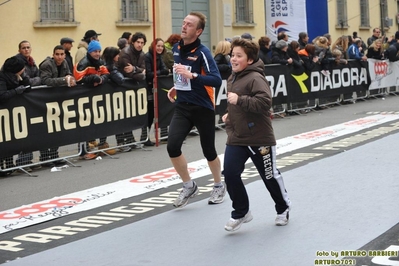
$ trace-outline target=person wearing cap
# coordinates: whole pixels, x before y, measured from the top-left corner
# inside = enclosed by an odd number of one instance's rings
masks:
[[[39,75],[39,70],[34,60],[31,55],[32,49],[30,42],[24,40],[19,43],[18,48],[19,46],[19,52],[16,56],[20,58],[24,61],[25,65],[25,68],[24,75],[28,76],[30,83],[31,86],[37,86],[41,85],[41,81]]]
[[[79,63],[86,55],[87,53],[88,46],[92,40],[94,40],[99,41],[99,40],[98,36],[102,34],[97,32],[93,30],[87,30],[85,34],[81,41],[78,45],[78,49],[75,55],[75,64]]]
[[[108,80],[109,72],[107,68],[101,58],[101,52],[102,48],[99,42],[94,40],[89,43],[86,56],[81,60],[74,67],[74,76],[78,84],[83,84],[95,87],[104,83]]]
[[[288,47],[288,46],[287,42],[283,40],[280,40],[276,42],[275,47],[272,48],[272,63],[277,64],[287,65],[292,64],[293,60],[293,59],[289,57],[287,53]]]
[[[25,92],[29,83],[29,78],[23,75],[25,68],[25,64],[24,60],[17,56],[13,56],[5,60],[4,64],[0,72],[0,104],[8,101],[12,98]],[[0,158],[0,168],[5,169],[14,167],[13,156],[6,157]],[[14,171],[3,171],[5,172],[0,172],[0,176],[5,176],[9,175]]]
[[[117,47],[118,45],[119,50],[121,50],[128,46],[129,44],[127,39],[125,38],[119,38],[117,42]]]
[[[253,36],[249,33],[243,33],[241,36],[242,39],[251,40],[253,39]]]
[[[110,74],[104,62],[101,58],[101,52],[102,48],[100,44],[97,40],[93,40],[89,43],[86,56],[81,60],[74,67],[74,76],[78,84],[83,84],[90,87],[94,87],[99,86],[107,82]],[[84,150],[82,150],[80,156],[84,159],[88,160],[96,158],[97,154],[92,153],[88,153]],[[106,137],[101,137],[98,145],[98,149],[105,149],[110,147],[106,141]],[[112,149],[109,149],[103,152],[112,155],[116,153],[116,150]],[[86,151],[88,148],[88,143],[86,143]]]
[[[68,64],[68,66],[71,74],[72,72],[73,74],[73,60],[70,51],[73,46],[73,44],[71,44],[75,41],[73,39],[66,37],[65,37],[60,40],[60,44],[63,46],[65,53],[65,59]]]
[[[26,86],[29,86],[29,78],[23,75],[25,68],[25,63],[20,57],[14,56],[7,59],[6,60],[0,72],[0,103],[8,101],[11,98],[19,94],[21,94],[26,91]]]

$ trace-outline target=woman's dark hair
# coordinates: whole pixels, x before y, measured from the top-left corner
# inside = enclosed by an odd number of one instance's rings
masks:
[[[111,64],[115,63],[113,61],[114,57],[120,53],[120,50],[118,48],[114,47],[106,47],[104,50],[102,55],[102,59],[103,59],[105,64]]]
[[[298,48],[300,48],[300,46],[298,42],[296,41],[291,41],[289,45],[290,46],[292,50],[294,50]]]
[[[261,47],[268,46],[270,43],[270,38],[267,36],[262,36],[258,41],[259,46]]]
[[[130,32],[124,32],[121,37],[121,38],[125,38],[125,39],[129,40],[129,37],[133,34]]]
[[[155,49],[158,42],[159,41],[160,41],[164,42],[162,38],[156,38],[151,44],[149,48],[149,52],[152,54],[154,50]],[[162,53],[160,54],[164,54],[165,52],[165,47],[163,44],[163,48],[164,48]]]
[[[314,56],[315,54],[315,46],[312,44],[307,44],[304,49],[305,49],[306,52],[310,55]]]

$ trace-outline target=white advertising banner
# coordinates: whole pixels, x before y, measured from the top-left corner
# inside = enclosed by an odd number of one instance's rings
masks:
[[[399,61],[393,62],[388,61],[390,60],[382,60],[368,59],[369,73],[371,81],[369,88],[370,90],[389,87],[394,86],[399,86]]]
[[[267,35],[273,40],[277,40],[277,34],[283,31],[289,35],[289,41],[298,40],[298,34],[301,32],[307,32],[306,0],[265,0],[266,14],[266,19]]]

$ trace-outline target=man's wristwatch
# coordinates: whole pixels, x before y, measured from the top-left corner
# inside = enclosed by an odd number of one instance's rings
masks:
[[[195,79],[198,77],[198,74],[194,72],[192,74],[192,78]]]

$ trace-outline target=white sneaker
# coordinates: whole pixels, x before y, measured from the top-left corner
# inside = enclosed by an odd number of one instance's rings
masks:
[[[289,220],[289,208],[288,208],[281,214],[277,214],[277,216],[275,220],[275,224],[278,226],[284,226],[288,224]]]
[[[223,202],[224,201],[224,197],[226,193],[226,187],[223,185],[219,187],[213,187],[213,189],[211,193],[211,195],[208,201],[208,204],[218,204]]]
[[[183,188],[179,195],[176,199],[173,204],[173,206],[177,208],[181,208],[187,205],[189,198],[192,198],[199,193],[198,187],[197,186],[195,182],[193,180],[193,187],[189,188],[187,188],[183,187]]]
[[[248,211],[248,213],[242,218],[236,219],[230,218],[230,220],[226,223],[225,227],[224,227],[226,231],[235,231],[239,229],[241,227],[242,223],[246,223],[250,222],[253,218],[250,211]]]

